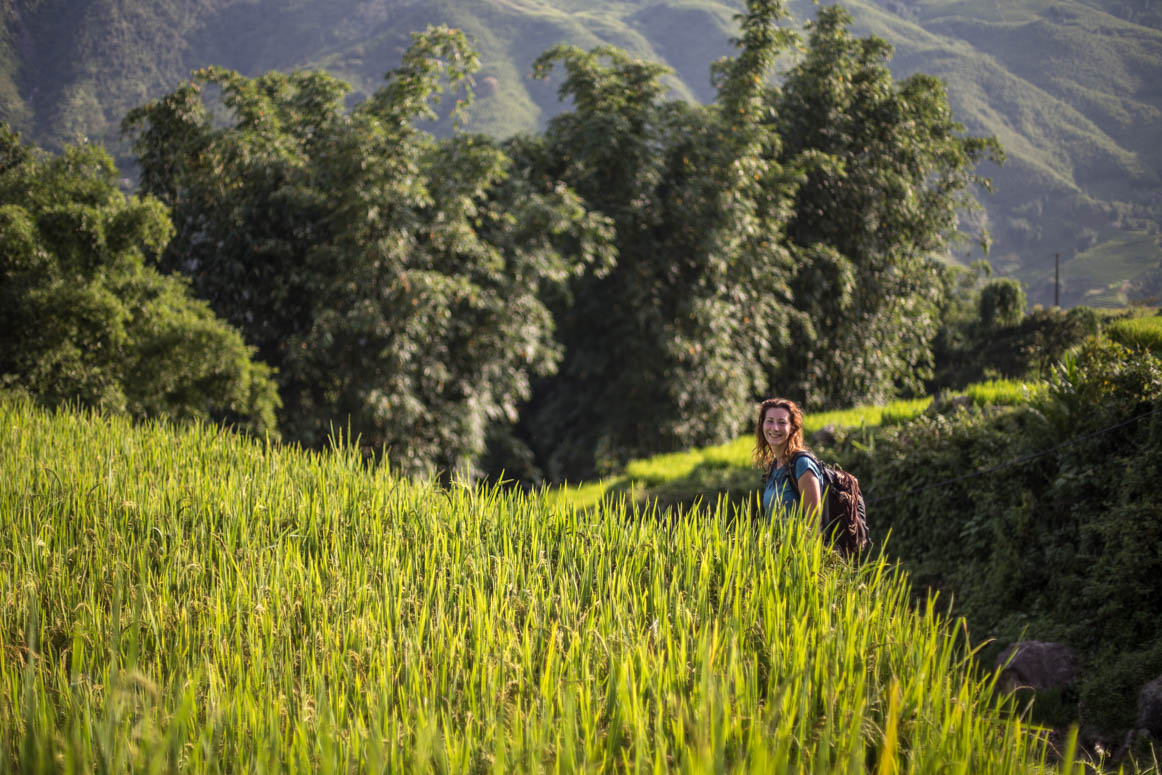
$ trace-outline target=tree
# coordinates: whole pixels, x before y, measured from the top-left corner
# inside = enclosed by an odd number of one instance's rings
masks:
[[[117,174],[109,155],[97,147],[68,147],[62,155],[49,158],[25,146],[6,126],[0,126],[0,331],[4,331],[0,362],[0,386],[27,392],[48,407],[68,403],[136,417],[193,418],[229,421],[255,432],[274,432],[278,400],[268,367],[256,361],[239,334],[214,316],[206,304],[192,298],[182,278],[163,276],[146,263],[155,261],[174,231],[164,208],[155,198],[127,198],[116,188]]]
[[[979,303],[979,318],[981,327],[987,331],[1003,327],[1017,326],[1025,315],[1026,298],[1024,290],[1019,281],[1011,278],[998,278],[984,285],[980,292]]]
[[[197,72],[190,83],[128,115],[125,125],[143,167],[142,187],[172,207],[178,234],[163,259],[167,268],[190,273],[196,290],[276,367],[284,404],[279,421],[290,438],[312,446],[323,443],[334,427],[347,427],[405,471],[450,470],[470,463],[482,452],[489,424],[513,422],[518,402],[528,397],[530,376],[552,371],[560,355],[552,336],[552,319],[540,296],[601,252],[602,222],[588,215],[568,189],[511,171],[508,156],[489,138],[460,134],[439,143],[415,124],[433,116],[445,83],[464,84],[478,64],[462,32],[432,27],[415,41],[383,88],[348,112],[342,104],[347,85],[322,73],[267,74],[254,80],[215,67]],[[204,95],[217,90],[228,119],[215,125]]]
[[[945,276],[933,258],[956,233],[956,210],[971,203],[970,186],[987,183],[972,170],[983,155],[1001,156],[996,140],[967,137],[952,117],[940,82],[920,75],[896,85],[885,64],[891,49],[879,39],[854,40],[845,11],[825,8],[812,26],[807,54],[779,87],[769,81],[776,59],[798,41],[778,0],[750,0],[740,18],[739,55],[715,64],[716,102],[704,108],[662,99],[661,69],[606,46],[589,52],[563,45],[549,51],[534,65],[541,76],[559,66],[565,73],[559,92],[573,107],[550,122],[532,162],[540,174],[560,179],[581,195],[590,209],[610,217],[616,229],[617,265],[607,274],[586,276],[574,283],[571,308],[560,312],[558,334],[566,349],[561,372],[539,384],[524,424],[525,434],[552,478],[583,477],[635,455],[723,440],[749,422],[751,402],[767,393],[791,395],[811,406],[884,399],[900,390],[920,390],[929,371]]]
[[[778,27],[783,3],[754,1],[742,18],[741,56],[716,68],[720,100],[707,108],[664,99],[660,78],[667,70],[606,46],[587,52],[568,45],[548,50],[533,66],[542,78],[559,66],[565,71],[559,94],[572,102],[572,109],[554,118],[528,162],[538,175],[561,180],[582,197],[587,207],[608,217],[614,225],[617,262],[610,272],[587,274],[572,285],[571,307],[559,311],[558,332],[566,357],[559,374],[539,384],[523,426],[551,478],[580,478],[635,455],[724,440],[749,421],[751,401],[766,385],[764,365],[786,334],[791,316],[786,281],[789,260],[781,241],[795,175],[771,159],[778,153],[778,137],[765,119],[769,108],[762,98],[771,67],[790,37]]]
[[[919,391],[931,371],[931,344],[939,325],[941,272],[933,260],[957,233],[957,211],[972,206],[971,187],[989,184],[974,171],[981,158],[1004,158],[996,138],[970,137],[952,117],[943,85],[930,75],[915,75],[896,84],[887,66],[891,45],[875,37],[856,39],[850,33],[851,16],[839,6],[821,8],[810,30],[807,56],[791,70],[776,101],[782,145],[781,160],[809,157],[813,164],[797,194],[788,235],[798,263],[792,286],[796,306],[811,319],[813,331],[804,336],[785,372],[797,382],[795,389],[813,406],[885,400],[898,390]]]

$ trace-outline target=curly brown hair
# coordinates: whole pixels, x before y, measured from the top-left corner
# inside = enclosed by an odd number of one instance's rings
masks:
[[[753,451],[753,459],[756,465],[766,471],[770,470],[776,462],[775,451],[766,440],[762,427],[767,411],[776,408],[781,408],[789,412],[792,431],[788,438],[785,452],[788,458],[796,452],[805,448],[803,442],[803,413],[795,402],[784,398],[770,398],[762,402],[758,408],[755,432],[755,447]]]

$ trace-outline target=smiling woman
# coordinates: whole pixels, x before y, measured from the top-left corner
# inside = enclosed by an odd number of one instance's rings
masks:
[[[803,414],[795,402],[782,398],[772,398],[764,401],[759,407],[754,456],[755,462],[765,470],[761,496],[764,514],[787,513],[800,508],[807,514],[817,514],[820,502],[822,474],[817,463],[811,455],[803,454]]]

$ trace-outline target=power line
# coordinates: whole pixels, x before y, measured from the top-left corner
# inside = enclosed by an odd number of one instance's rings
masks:
[[[1085,435],[1071,439],[1046,450],[1028,455],[985,469],[891,495],[872,498],[865,496],[865,504],[870,505],[911,495],[993,473],[1000,470],[1046,456],[1064,448],[1132,424],[1144,418],[1162,412],[1162,406],[1115,425],[1100,429]]]

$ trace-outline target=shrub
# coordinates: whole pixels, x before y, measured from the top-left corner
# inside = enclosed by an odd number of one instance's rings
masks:
[[[984,329],[989,330],[1005,326],[1016,326],[1023,319],[1026,303],[1025,293],[1019,281],[1011,278],[998,278],[987,283],[981,291],[978,305],[980,324]]]
[[[99,148],[75,147],[52,159],[20,145],[15,135],[0,126],[3,165],[0,169],[0,373],[0,387],[26,393],[44,405],[75,404],[133,416],[227,421],[259,433],[273,432],[278,399],[269,367],[257,361],[239,333],[215,316],[205,303],[192,297],[183,278],[159,274],[152,266],[173,232],[166,209],[154,198],[126,198],[116,187],[117,175],[109,155]]]
[[[1023,638],[1064,641],[1078,652],[1081,671],[1073,711],[1085,724],[1085,736],[1119,743],[1132,725],[1135,694],[1145,679],[1162,671],[1162,600],[1156,592],[1162,574],[1162,364],[1157,357],[1094,337],[1062,362],[1043,395],[1031,404],[1013,407],[976,408],[920,417],[904,426],[882,428],[873,444],[846,450],[841,462],[861,478],[877,543],[890,531],[887,547],[911,571],[918,586],[939,588],[954,598],[956,612],[965,615],[975,640],[1012,641]]]

